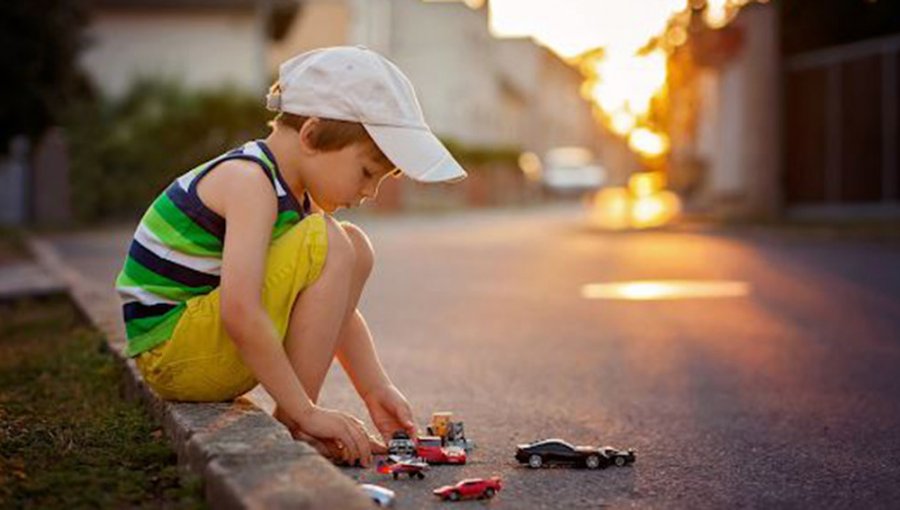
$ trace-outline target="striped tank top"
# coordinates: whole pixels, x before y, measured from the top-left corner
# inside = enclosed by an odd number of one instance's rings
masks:
[[[196,167],[175,180],[156,198],[139,223],[123,267],[116,281],[116,288],[122,301],[127,340],[127,355],[136,356],[168,340],[186,307],[186,301],[193,297],[207,294],[219,286],[226,223],[224,219],[204,205],[197,194],[197,185],[204,176],[222,162],[232,159],[242,159],[257,163],[266,174],[275,189],[278,201],[278,214],[272,232],[272,239],[276,239],[307,215],[310,209],[309,197],[305,195],[302,205],[292,194],[280,173],[273,155],[262,140],[249,142]]]

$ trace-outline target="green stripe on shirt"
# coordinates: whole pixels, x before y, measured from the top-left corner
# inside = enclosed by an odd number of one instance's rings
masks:
[[[167,208],[164,202],[172,203],[168,200],[164,201],[157,200],[147,212],[142,221],[147,228],[162,242],[170,248],[183,253],[201,256],[221,256],[221,242],[211,234],[197,227],[187,230],[180,230],[175,224],[181,223],[178,216],[187,217],[173,205],[174,211]],[[162,215],[163,210],[168,216]],[[157,203],[162,205],[156,208]],[[168,219],[173,218],[171,223]]]
[[[273,228],[273,240],[279,237],[299,221],[300,217],[299,213],[295,211],[286,211],[279,213]]]
[[[130,256],[127,256],[123,270],[117,282],[117,286],[124,287],[139,287],[148,292],[169,300],[178,301],[185,301],[196,295],[206,294],[215,289],[211,286],[190,287],[172,280],[149,269],[141,264]]]
[[[128,340],[126,352],[127,356],[134,356],[150,349],[168,340],[171,336],[186,308],[185,303],[182,304],[160,316],[132,320],[127,322],[126,329]]]

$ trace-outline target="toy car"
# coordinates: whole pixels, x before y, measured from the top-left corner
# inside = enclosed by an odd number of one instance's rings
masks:
[[[452,418],[452,412],[436,412],[432,414],[431,422],[426,429],[429,435],[441,437],[443,439],[447,435]]]
[[[407,433],[402,431],[396,431],[393,435],[388,445],[388,454],[398,460],[413,459],[416,454],[416,446]]]
[[[419,436],[417,442],[417,455],[430,464],[465,464],[467,460],[467,456],[466,451],[462,448],[454,446],[443,446],[441,438],[437,436]]]
[[[488,479],[475,478],[461,481],[455,485],[447,485],[434,490],[433,494],[443,500],[457,501],[461,499],[487,499],[492,498],[495,494],[501,490],[502,485],[500,477],[495,476]]]
[[[549,464],[569,465],[591,469],[604,468],[610,465],[622,466],[635,462],[635,455],[633,450],[621,451],[611,447],[604,447],[600,448],[585,446],[574,446],[561,439],[545,439],[528,444],[518,445],[515,456],[517,461],[535,469]]]
[[[424,472],[430,468],[427,463],[418,459],[405,460],[397,462],[393,461],[389,457],[388,461],[380,464],[378,468],[378,472],[392,475],[393,479],[397,480],[401,474],[405,474],[411,479],[415,478],[422,479],[426,478]]]
[[[464,425],[462,421],[452,421],[453,416],[451,412],[436,412],[432,414],[431,422],[426,429],[429,436],[435,436],[441,438],[443,446],[458,446],[468,451],[472,449],[474,443],[466,438],[464,430]]]
[[[441,456],[437,462],[443,464],[466,464],[467,460],[467,454],[464,448],[457,446],[446,446],[441,449]]]
[[[377,485],[369,484],[361,484],[360,487],[366,494],[374,502],[376,506],[387,508],[388,507],[392,507],[394,503],[396,494],[391,490]]]
[[[611,463],[618,467],[622,467],[635,461],[635,454],[633,449],[621,450],[608,446],[604,446],[600,448],[601,453],[611,460]]]

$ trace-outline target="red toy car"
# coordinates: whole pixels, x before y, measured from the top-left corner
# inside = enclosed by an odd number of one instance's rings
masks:
[[[434,490],[433,494],[439,497],[443,500],[457,501],[461,499],[487,499],[492,498],[495,494],[501,490],[501,479],[497,475],[488,479],[475,478],[461,481],[455,485],[444,486]]]
[[[405,460],[398,462],[388,462],[382,463],[377,467],[378,472],[386,474],[391,474],[396,481],[400,474],[407,474],[410,479],[416,478],[421,479],[425,478],[424,472],[428,470],[429,466],[426,462],[416,459],[411,460]]]
[[[467,455],[465,450],[461,447],[449,446],[442,446],[442,439],[437,436],[419,436],[417,442],[417,455],[430,464],[465,464],[467,460]]]

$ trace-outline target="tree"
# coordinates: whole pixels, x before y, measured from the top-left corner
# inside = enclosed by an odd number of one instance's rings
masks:
[[[0,65],[6,77],[0,81],[0,153],[5,153],[10,139],[20,133],[34,138],[58,120],[66,106],[80,90],[84,90],[85,82],[77,67],[77,56],[84,43],[82,31],[87,21],[89,5],[87,0],[5,0],[0,3]]]

